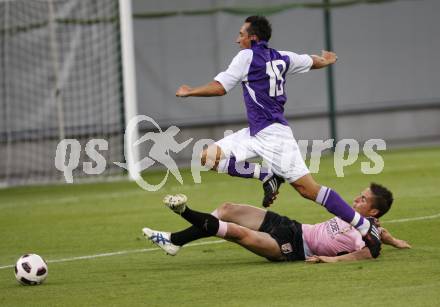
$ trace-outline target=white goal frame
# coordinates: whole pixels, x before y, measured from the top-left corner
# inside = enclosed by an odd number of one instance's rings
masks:
[[[137,115],[137,104],[135,63],[133,29],[132,0],[119,0],[120,27],[121,37],[122,69],[123,80],[124,114],[126,128],[131,119]],[[139,167],[136,166],[136,162],[139,161],[139,149],[134,147],[125,137],[124,140],[124,151],[130,180],[136,180],[141,176]],[[131,132],[131,138],[134,142],[140,138],[137,127]]]

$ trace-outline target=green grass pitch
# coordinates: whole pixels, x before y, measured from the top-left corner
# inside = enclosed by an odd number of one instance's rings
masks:
[[[395,236],[409,241],[414,248],[410,250],[397,250],[386,246],[377,260],[335,264],[271,263],[231,243],[225,242],[186,247],[175,257],[169,257],[146,242],[141,233],[142,226],[171,231],[175,231],[187,226],[186,222],[161,205],[163,194],[180,192],[187,194],[194,209],[210,212],[224,201],[261,205],[262,191],[260,182],[211,173],[203,173],[203,184],[193,184],[189,171],[184,173],[184,186],[172,179],[158,192],[144,192],[134,183],[124,182],[13,188],[0,191],[0,306],[388,306],[439,306],[440,295],[440,148],[396,150],[382,152],[385,163],[384,171],[378,175],[365,175],[360,172],[360,162],[367,161],[363,156],[352,166],[345,168],[345,178],[336,178],[331,156],[322,159],[320,173],[314,175],[320,183],[333,187],[349,201],[371,181],[384,184],[394,192],[395,202],[392,209],[381,221]],[[300,198],[291,187],[284,185],[278,199],[272,209],[305,223],[319,222],[331,217],[322,207]],[[12,267],[4,267],[14,263],[19,256],[29,252],[40,254],[47,260],[63,260],[49,263],[49,277],[43,285],[32,287],[21,286],[15,280]],[[147,175],[150,182],[159,182],[164,174],[157,173]],[[89,259],[71,259],[77,257],[122,252]],[[218,241],[218,238],[208,238],[200,242]]]

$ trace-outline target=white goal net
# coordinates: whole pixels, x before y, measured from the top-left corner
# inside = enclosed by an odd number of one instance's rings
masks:
[[[84,161],[93,162],[84,152],[85,144],[92,139],[104,139],[108,141],[108,149],[100,152],[108,162],[104,172],[99,176],[87,176],[87,178],[105,178],[111,175],[120,174],[122,170],[111,162],[124,162],[123,134],[124,130],[124,105],[120,25],[118,0],[70,0],[66,1],[50,0],[24,0],[8,1],[0,0],[0,185],[5,186],[51,182],[64,180],[63,173],[56,169],[54,161],[57,145],[63,139],[75,139],[79,141],[82,148],[78,167],[73,173],[75,179],[86,176],[81,166]]]

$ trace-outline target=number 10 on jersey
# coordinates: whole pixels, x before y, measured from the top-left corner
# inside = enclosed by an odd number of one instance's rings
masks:
[[[270,77],[269,81],[270,85],[269,96],[273,97],[283,95],[284,93],[284,81],[283,74],[286,68],[286,64],[285,61],[281,60],[276,60],[272,61],[266,62],[266,74]],[[281,66],[281,70],[280,72],[280,68]]]

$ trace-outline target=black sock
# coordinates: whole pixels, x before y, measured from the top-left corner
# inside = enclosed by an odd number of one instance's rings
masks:
[[[196,227],[197,226],[191,226],[181,231],[173,233],[171,233],[170,239],[173,244],[180,246],[182,246],[188,243],[202,238],[209,237],[210,235]]]
[[[205,236],[213,236],[217,234],[219,227],[219,220],[215,217],[210,214],[199,212],[191,210],[187,205],[185,211],[180,215],[185,219],[207,235]]]

